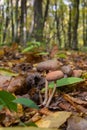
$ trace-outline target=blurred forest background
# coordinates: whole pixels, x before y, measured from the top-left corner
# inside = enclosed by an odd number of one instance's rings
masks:
[[[27,45],[28,47],[30,42],[35,42],[45,46],[46,47],[54,46],[56,43],[58,46],[58,48],[62,49],[62,48],[66,49],[70,49],[77,50],[83,47],[87,48],[87,0],[0,0],[0,45],[10,45],[14,43],[18,43],[20,45],[26,47]]]

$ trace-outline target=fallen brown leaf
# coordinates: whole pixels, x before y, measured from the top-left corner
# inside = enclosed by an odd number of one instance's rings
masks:
[[[62,124],[66,122],[69,117],[70,117],[72,113],[70,112],[60,111],[62,112],[55,112],[43,118],[35,123],[38,127],[43,128],[59,128]]]

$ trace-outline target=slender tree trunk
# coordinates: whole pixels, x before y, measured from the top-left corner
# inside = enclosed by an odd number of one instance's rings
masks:
[[[12,28],[11,26],[12,30],[12,42],[16,41],[15,40],[14,35],[14,18],[13,14],[14,16],[13,12],[14,14],[13,4],[13,0],[11,0],[11,8],[10,6],[11,10],[11,22]]]
[[[58,43],[58,47],[61,48],[61,42],[60,29],[60,19],[57,13],[57,0],[55,0],[55,11],[56,9],[55,14],[55,19],[56,23],[57,35]]]
[[[47,0],[45,11],[44,16],[43,26],[44,28],[44,25],[47,19],[48,13],[49,8],[50,0]]]
[[[66,30],[65,32],[66,29],[64,25],[64,14],[63,7],[61,11],[62,13],[61,20],[62,28],[63,36],[64,40],[63,41],[64,45],[66,45]]]
[[[71,47],[71,38],[72,34],[71,29],[71,5],[69,5],[69,16],[68,29],[68,37],[67,35],[68,39],[67,44],[66,46],[66,49],[70,49]]]
[[[26,40],[27,36],[26,23],[26,6],[27,0],[21,0],[21,29],[20,27],[21,33],[20,31],[21,35],[21,43],[23,46],[27,46],[26,45],[27,38]]]
[[[83,13],[82,11],[83,19],[83,42],[84,46],[87,46],[87,14],[86,9],[87,5],[87,1],[84,0],[83,5]]]
[[[14,36],[15,42],[19,43],[17,42],[19,42],[18,38],[19,40],[18,31],[18,27],[19,29],[18,22],[19,22],[18,17],[19,12],[18,9],[19,0],[16,0],[15,9],[15,19],[14,32]]]
[[[5,17],[5,24],[3,34],[3,43],[4,43],[6,38],[7,30],[9,23],[9,0],[7,0],[6,7],[6,11],[4,15],[5,15],[4,19]]]
[[[79,21],[79,0],[76,0],[74,3],[73,10],[74,8],[75,14],[73,24],[73,30],[72,43],[72,49],[74,50],[78,50],[78,36],[77,32]]]

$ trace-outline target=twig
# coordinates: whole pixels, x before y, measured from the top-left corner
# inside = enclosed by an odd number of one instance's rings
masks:
[[[45,97],[43,102],[42,105],[46,105],[48,98],[48,82],[49,81],[45,80]]]
[[[51,94],[51,95],[48,100],[45,106],[45,107],[49,107],[50,104],[53,97],[55,93],[56,89],[57,85],[56,87],[56,83],[55,81],[55,85]]]

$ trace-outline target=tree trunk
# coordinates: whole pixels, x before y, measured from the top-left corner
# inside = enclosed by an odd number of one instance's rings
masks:
[[[83,3],[83,8],[82,12],[83,18],[83,42],[84,46],[87,46],[87,17],[86,8],[87,4],[85,0]]]
[[[3,44],[5,42],[6,38],[7,30],[9,23],[9,0],[7,0],[6,7],[6,11],[4,15],[5,15],[4,19],[5,17],[5,22],[3,34]]]
[[[43,0],[35,0],[34,3],[34,22],[33,35],[37,42],[38,41],[42,41],[43,35],[43,21],[42,8],[42,4]]]
[[[21,32],[20,31],[21,35],[21,44],[24,46],[26,46],[26,41],[27,39],[26,40],[27,36],[26,23],[26,15],[27,17],[26,13],[27,15],[26,8],[27,10],[26,4],[27,0],[21,0],[21,24],[20,28]]]
[[[60,18],[57,13],[57,0],[55,0],[55,17],[56,25],[57,35],[58,43],[58,47],[61,48],[61,42],[60,29]]]
[[[74,18],[73,25],[73,29],[72,27],[73,31],[72,42],[72,49],[74,50],[78,50],[78,41],[77,32],[79,20],[79,0],[77,0],[74,2],[73,9],[75,11],[74,14],[75,15]]]
[[[69,5],[69,16],[68,29],[68,37],[67,35],[68,39],[67,44],[66,46],[66,49],[70,49],[71,47],[71,38],[72,34],[71,29],[71,5]]]
[[[18,23],[19,23],[18,16],[18,12],[19,14],[18,10],[18,6],[19,0],[16,0],[15,9],[15,19],[14,32],[14,36],[15,42],[19,43],[17,42],[19,42],[18,29],[19,28]]]
[[[12,42],[16,41],[15,40],[14,35],[14,13],[13,4],[13,0],[11,0],[11,23],[12,27],[11,25],[12,31]]]

